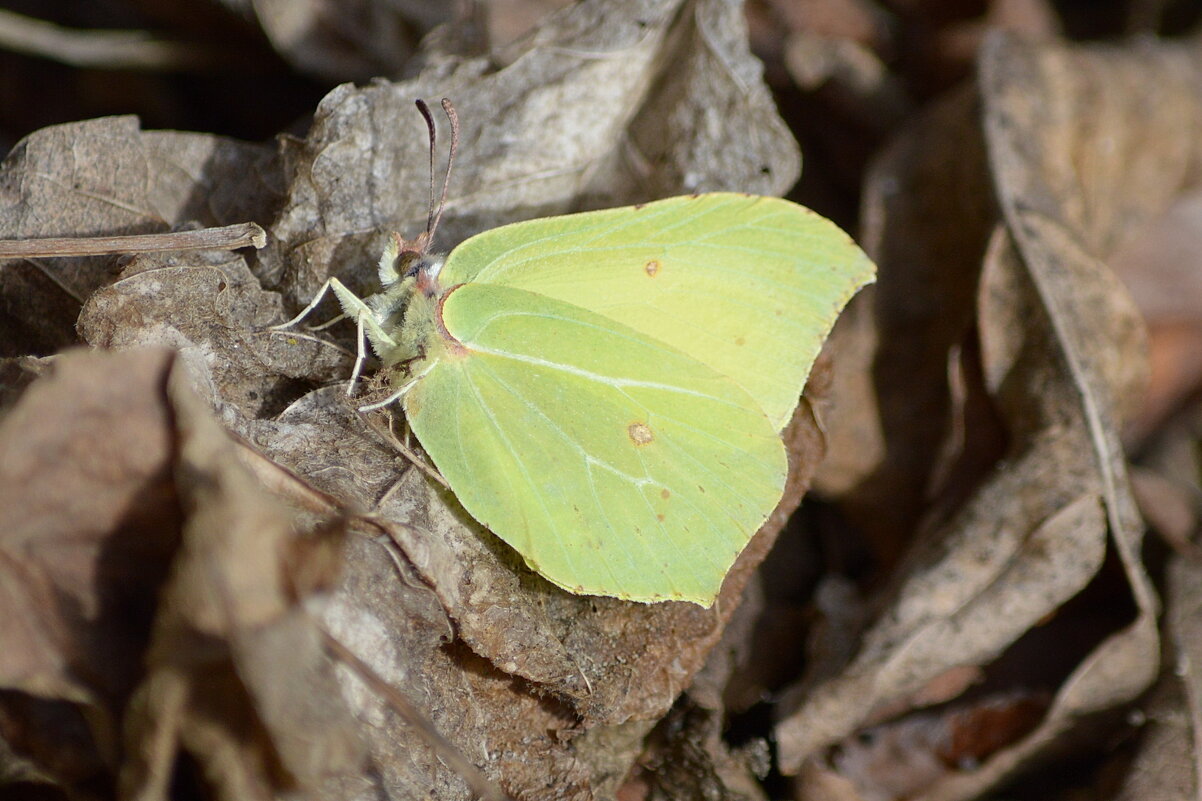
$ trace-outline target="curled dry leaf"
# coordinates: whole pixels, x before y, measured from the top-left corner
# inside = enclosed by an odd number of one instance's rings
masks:
[[[1196,798],[1202,785],[1198,757],[1202,734],[1202,636],[1198,612],[1202,601],[1202,574],[1196,561],[1186,557],[1173,556],[1168,564],[1164,604],[1167,636],[1165,662],[1157,683],[1140,704],[1139,714],[1143,721],[1129,769],[1117,787],[1103,787],[1108,796],[1123,801],[1173,801]]]
[[[855,732],[918,705],[926,686],[951,669],[992,666],[1023,653],[1022,638],[1056,626],[1053,614],[1095,581],[1106,555],[1113,557],[1129,607],[1080,648],[1076,663],[1044,675],[1052,694],[1046,715],[979,761],[936,772],[918,787],[907,787],[908,798],[955,799],[979,795],[1070,734],[1081,718],[1133,699],[1157,672],[1156,600],[1139,555],[1142,536],[1118,431],[1141,395],[1146,373],[1142,322],[1124,289],[1102,262],[1139,224],[1157,215],[1196,171],[1202,105],[1197,91],[1202,65],[1190,49],[1169,44],[1127,50],[1023,44],[1000,36],[984,52],[980,83],[985,145],[960,145],[970,158],[936,164],[895,154],[923,151],[923,138],[935,134],[921,123],[895,143],[867,200],[870,251],[882,266],[877,292],[881,343],[896,342],[905,315],[923,322],[906,333],[931,340],[898,356],[942,386],[950,353],[979,354],[979,390],[988,394],[1008,440],[1005,454],[955,509],[927,509],[923,534],[877,601],[878,612],[850,663],[794,689],[778,729],[782,768],[793,773]],[[883,423],[941,410],[909,447],[839,475],[858,520],[895,496],[913,516],[925,509],[921,491],[943,430],[951,433],[948,391],[931,390],[924,407],[908,398],[882,412]],[[983,151],[1005,227],[992,232],[989,214],[939,216],[950,196],[984,211]],[[876,379],[882,400],[902,386],[881,344]],[[898,291],[924,268],[942,268],[925,293]],[[900,475],[899,460],[924,452],[917,477]],[[952,304],[927,306],[932,291],[946,293]],[[871,487],[891,484],[904,491],[876,494]],[[983,447],[969,438],[958,446],[962,452]],[[964,131],[972,104],[961,101]],[[968,339],[974,310],[978,344]],[[975,269],[987,240],[983,273]]]
[[[180,546],[164,586],[146,657],[146,673],[131,700],[127,731],[131,755],[121,774],[121,792],[129,798],[165,799],[179,753],[186,753],[201,768],[216,799],[274,798],[281,790],[322,798],[326,781],[342,783],[360,767],[363,754],[354,723],[341,699],[316,623],[302,604],[290,571],[302,573],[296,557],[317,558],[323,566],[332,562],[296,539],[294,516],[288,508],[265,493],[243,467],[230,440],[189,386],[189,377],[176,370],[167,384],[167,392],[179,439],[173,477],[184,517]]]
[[[156,597],[178,542],[179,512],[173,493],[169,462],[173,443],[163,389],[172,360],[169,353],[160,351],[98,357],[76,351],[57,358],[44,379],[31,384],[0,422],[0,639],[0,685],[5,691],[0,709],[0,728],[10,747],[35,762],[56,781],[69,788],[110,778],[120,748],[122,707],[139,676]]]
[[[310,549],[297,550],[294,516],[249,479],[231,444],[168,351],[141,349],[112,354],[73,352],[56,357],[44,379],[32,383],[0,424],[0,495],[4,495],[0,566],[3,609],[0,727],[9,746],[39,768],[43,776],[80,797],[119,781],[130,798],[162,799],[181,750],[205,767],[209,781],[229,798],[271,797],[272,788],[305,791],[358,767],[359,746],[311,619],[303,610],[299,576],[320,587],[305,563],[331,563]]]
[[[0,239],[156,233],[178,224],[225,225],[263,217],[273,200],[269,182],[272,154],[266,149],[209,135],[172,132],[140,132],[135,117],[116,117],[48,127],[22,140],[7,157],[0,172],[0,205],[13,212],[0,216]],[[113,274],[111,259],[59,258],[34,261],[14,260],[4,262],[0,271],[0,294],[21,298],[21,303],[7,304],[0,315],[0,339],[6,355],[47,354],[75,342],[73,326],[81,305],[93,291],[109,282]]]

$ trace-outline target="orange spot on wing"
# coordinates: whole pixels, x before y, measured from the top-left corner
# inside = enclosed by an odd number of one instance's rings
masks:
[[[654,278],[661,270],[661,264],[656,260],[649,260],[644,267],[646,274],[650,277]]]
[[[629,438],[634,445],[638,447],[644,446],[654,441],[654,435],[650,427],[641,422],[633,422],[627,428],[627,433]]]

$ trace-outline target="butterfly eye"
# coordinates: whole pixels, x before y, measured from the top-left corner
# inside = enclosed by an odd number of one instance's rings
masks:
[[[398,272],[404,278],[422,278],[433,281],[437,279],[446,259],[441,255],[429,255],[414,251],[408,251],[403,253],[398,264]]]
[[[422,260],[420,254],[413,252],[406,252],[401,256],[398,266],[398,271],[404,279],[416,277],[421,270],[422,266]]]

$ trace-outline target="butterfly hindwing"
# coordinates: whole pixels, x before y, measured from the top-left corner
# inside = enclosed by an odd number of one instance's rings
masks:
[[[447,353],[404,398],[405,411],[419,440],[469,513],[520,552],[533,568],[566,590],[647,601],[677,599],[710,605],[735,558],[778,502],[786,473],[785,451],[776,430],[751,397],[733,381],[678,350],[629,327],[582,308],[524,290],[474,283],[452,289],[442,305],[445,325],[465,350]]]

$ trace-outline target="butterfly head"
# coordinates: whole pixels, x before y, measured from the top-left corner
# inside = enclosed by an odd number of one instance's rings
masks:
[[[430,195],[426,230],[412,240],[405,240],[398,234],[393,234],[381,257],[378,267],[379,280],[386,291],[410,278],[415,279],[415,291],[430,299],[440,294],[438,276],[445,260],[443,254],[431,254],[429,250],[445,207],[451,171],[458,145],[459,131],[457,115],[451,102],[444,98],[441,103],[450,123],[451,137],[447,164],[440,198],[436,198],[434,188],[434,164],[436,140],[436,131],[433,117],[426,103],[419,99],[416,104],[426,122],[429,135],[430,167]]]
[[[424,232],[413,240],[406,240],[396,233],[391,236],[378,264],[380,284],[387,290],[409,279],[415,279],[414,290],[428,297],[433,297],[441,292],[438,282],[438,277],[445,260],[444,254],[432,254],[428,252],[430,240],[429,232]]]

